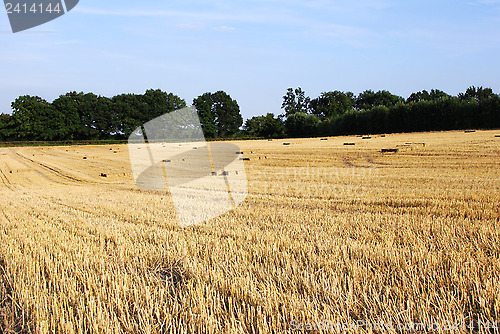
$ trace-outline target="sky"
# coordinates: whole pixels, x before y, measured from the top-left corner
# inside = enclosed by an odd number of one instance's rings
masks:
[[[0,11],[0,112],[11,113],[10,103],[22,95],[37,95],[51,101],[69,91],[88,92],[110,97],[123,93],[143,93],[148,89],[160,89],[178,95],[191,105],[194,98],[206,92],[225,91],[237,100],[244,118],[271,113],[280,114],[282,98],[288,87],[300,87],[313,99],[323,92],[337,90],[358,93],[368,89],[389,91],[406,98],[413,92],[436,88],[455,95],[473,85],[491,88],[500,94],[500,0],[423,0],[419,1],[391,0],[361,0],[339,1],[317,0],[226,0],[116,1],[80,0],[79,4],[67,14],[51,22],[24,32],[13,34],[5,11]]]

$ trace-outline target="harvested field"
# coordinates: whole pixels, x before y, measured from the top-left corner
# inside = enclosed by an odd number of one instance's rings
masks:
[[[250,195],[236,210],[197,226],[182,229],[175,224],[175,211],[169,193],[139,190],[133,182],[127,146],[92,146],[0,148],[0,332],[75,333],[284,333],[320,323],[341,324],[439,324],[438,333],[451,333],[443,327],[456,322],[472,326],[479,332],[488,332],[484,325],[500,319],[500,144],[493,131],[389,134],[384,138],[330,137],[326,140],[294,139],[291,147],[278,140],[234,142],[245,152]],[[372,332],[369,326],[361,326],[350,332]],[[381,149],[398,148],[398,154],[383,154]],[[450,332],[469,332],[465,325]],[[356,146],[343,146],[350,141]]]

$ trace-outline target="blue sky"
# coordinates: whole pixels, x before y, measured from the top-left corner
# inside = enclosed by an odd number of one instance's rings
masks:
[[[177,94],[191,104],[194,98],[206,92],[224,90],[238,101],[244,118],[269,112],[279,114],[283,95],[288,87],[302,87],[312,99],[322,92],[335,90],[359,92],[369,89],[378,90],[385,89],[405,97],[417,90],[437,88],[454,95],[472,85],[490,87],[500,94],[500,0],[439,1],[367,0],[335,1],[320,0],[298,1],[294,0],[168,1],[114,1],[80,0],[79,5],[65,16],[29,31],[12,34],[5,10],[0,13],[0,112],[10,112],[10,103],[21,94],[38,95],[50,101],[69,91],[83,91],[108,96],[124,93],[142,93],[148,88],[160,89]]]

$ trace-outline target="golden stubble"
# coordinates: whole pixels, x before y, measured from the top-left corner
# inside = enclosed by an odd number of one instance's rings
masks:
[[[297,324],[336,323],[418,323],[491,322],[500,319],[500,170],[500,141],[495,131],[459,132],[376,135],[368,139],[352,137],[235,142],[244,153],[250,192],[245,202],[235,210],[203,224],[186,228],[177,227],[174,207],[168,193],[139,190],[133,182],[126,146],[93,146],[16,148],[0,149],[0,325],[3,332],[66,333],[287,333]],[[398,148],[398,153],[380,153],[383,148]],[[359,327],[356,332],[373,332],[369,327]],[[310,332],[328,332],[317,328]],[[442,328],[433,332],[450,332]]]

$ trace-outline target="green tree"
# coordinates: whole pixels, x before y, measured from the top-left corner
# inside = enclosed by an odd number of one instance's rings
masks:
[[[318,134],[318,127],[320,122],[317,116],[300,112],[288,116],[285,122],[285,125],[287,136],[292,137],[310,137],[314,136]]]
[[[111,99],[102,96],[98,96],[92,93],[82,94],[80,98],[81,102],[79,105],[79,115],[86,133],[86,139],[105,139],[110,137],[111,133],[115,131],[115,124],[116,120],[113,111]]]
[[[429,101],[436,101],[441,99],[450,97],[451,96],[441,90],[433,89],[429,92],[425,90],[416,93],[412,93],[408,99],[405,101],[408,103],[414,102]]]
[[[163,115],[186,107],[186,101],[171,93],[167,93],[163,91],[150,89],[146,91],[144,95],[136,94],[124,94],[118,95],[112,98],[112,114],[115,119],[114,132],[116,136],[123,137],[127,137],[137,128],[149,121]]]
[[[479,106],[481,113],[481,118],[482,118],[480,126],[483,128],[500,128],[500,95],[494,94],[486,99],[484,99],[479,102]]]
[[[179,97],[171,93],[168,93],[158,89],[156,90],[151,89],[146,91],[144,95],[138,96],[143,107],[142,113],[147,120],[148,121],[173,111],[179,110],[187,106],[185,101]]]
[[[268,115],[262,116],[256,116],[249,119],[245,122],[244,129],[247,133],[253,136],[259,137],[272,138],[280,138],[284,136],[284,124],[280,117],[276,117],[271,113],[266,114]]]
[[[87,139],[88,133],[82,121],[81,113],[84,97],[84,93],[80,92],[80,93],[73,91],[60,96],[52,102],[52,105],[58,114],[60,114],[64,123],[64,139]]]
[[[243,121],[237,101],[232,99],[228,94],[223,91],[218,91],[214,93],[206,93],[194,99],[192,104],[196,107],[204,133],[206,137],[226,137],[236,134],[243,123]]]
[[[384,90],[376,92],[374,92],[371,90],[366,90],[358,95],[355,106],[357,110],[368,110],[376,106],[380,106],[380,105],[388,107],[396,105],[398,103],[404,102],[404,99],[401,97],[393,94],[388,91]]]
[[[193,105],[196,107],[200,121],[205,137],[209,138],[213,138],[217,136],[216,114],[215,113],[214,103],[212,97],[212,93],[207,92],[193,100]]]
[[[12,119],[11,115],[2,113],[1,115],[0,113],[0,140],[5,141],[13,138],[15,134],[13,130],[12,129]]]
[[[40,97],[27,95],[18,97],[11,105],[13,112],[12,116],[14,121],[13,123],[19,139],[28,140],[56,140],[64,138],[64,120],[61,114],[57,112],[50,103]]]
[[[290,115],[301,112],[302,113],[309,113],[310,109],[310,98],[306,96],[304,91],[299,87],[294,90],[293,88],[288,88],[287,92],[283,98],[282,109],[284,109],[285,113],[283,116],[287,117]]]
[[[487,99],[488,98],[496,94],[494,94],[491,88],[487,88],[471,86],[467,89],[465,93],[460,93],[459,92],[458,97],[461,101],[470,102],[479,102]]]
[[[143,113],[144,107],[141,101],[141,96],[136,94],[122,94],[112,97],[112,102],[113,114],[116,118],[115,129],[116,134],[121,137],[127,137],[136,129],[151,119],[147,115]]]
[[[112,100],[106,97],[96,95],[92,93],[74,92],[69,92],[53,101],[52,106],[62,118],[65,127],[64,134],[64,139],[105,139],[111,137],[116,130],[116,116],[114,112]]]
[[[355,98],[353,92],[348,92],[334,91],[332,92],[323,92],[318,98],[314,99],[310,102],[310,108],[312,113],[317,116],[324,119],[324,118],[337,117],[347,112],[353,108],[355,103]]]

